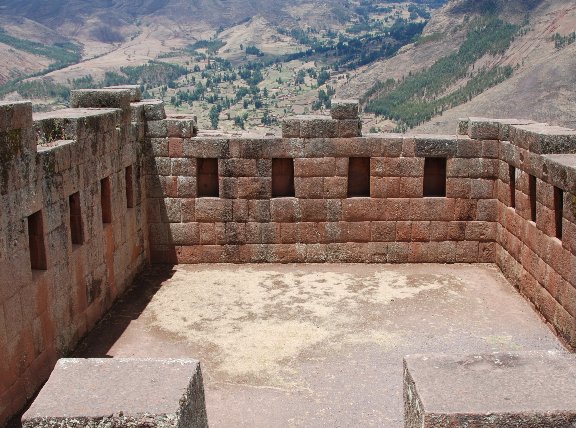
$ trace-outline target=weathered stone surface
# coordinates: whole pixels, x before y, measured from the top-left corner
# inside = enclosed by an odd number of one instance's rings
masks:
[[[556,351],[542,351],[521,353],[500,353],[464,356],[442,355],[416,355],[404,357],[404,388],[405,424],[406,428],[435,427],[470,427],[475,426],[500,428],[533,427],[567,427],[576,425],[576,356]]]
[[[458,147],[458,137],[449,135],[445,136],[439,135],[418,135],[414,136],[416,156],[423,157],[451,157],[456,155]]]
[[[196,116],[171,116],[166,119],[168,137],[190,138],[197,135]]]
[[[131,122],[132,113],[130,107],[132,96],[131,90],[102,89],[94,90],[87,89],[85,90],[73,90],[71,94],[70,105],[73,108],[118,108],[122,110],[123,114],[122,119],[124,123]]]
[[[293,118],[289,118],[282,121],[282,138],[300,138],[300,120]]]
[[[362,136],[362,124],[361,120],[357,119],[346,119],[342,120],[338,120],[338,138],[349,138],[358,137]]]
[[[149,121],[154,121],[166,119],[166,115],[164,106],[164,102],[160,100],[143,100],[142,102],[144,105],[144,111],[145,119]]]
[[[34,131],[37,138],[38,144],[49,144],[54,141],[67,139],[76,140],[86,138],[87,134],[91,134],[95,139],[96,134],[110,132],[115,129],[120,117],[121,111],[117,109],[79,109],[65,109],[48,112],[34,114]]]
[[[168,125],[166,120],[157,120],[155,121],[149,121],[146,123],[147,127],[147,131],[146,135],[150,138],[163,138],[168,137]]]
[[[2,102],[0,104],[0,131],[4,131],[14,129],[20,129],[31,126],[32,122],[32,103],[28,101],[18,102]]]
[[[121,85],[117,86],[106,87],[103,89],[110,90],[116,90],[123,91],[127,90],[130,92],[131,96],[131,102],[133,103],[140,102],[142,99],[142,95],[141,90],[139,85]]]
[[[333,138],[337,137],[337,129],[338,121],[326,116],[302,116],[300,119],[300,138]]]
[[[350,119],[358,119],[359,115],[359,100],[338,100],[336,99],[331,101],[331,115],[333,119],[343,120]]]
[[[70,104],[72,108],[116,108],[125,109],[129,107],[131,100],[132,94],[130,90],[104,89],[94,90],[86,89],[84,90],[76,90],[72,91]]]
[[[461,118],[459,119],[458,128],[458,134],[461,135],[468,135],[469,126],[470,120],[469,118]]]
[[[468,125],[468,134],[471,138],[475,139],[486,140],[494,140],[498,139],[500,128],[499,123],[492,119],[474,117],[470,117]]]
[[[527,149],[536,154],[552,154],[556,153],[561,154],[572,154],[576,153],[576,131],[570,129],[544,124],[531,124],[529,125],[515,125],[510,127],[510,141],[519,147]]]
[[[120,428],[125,427],[208,427],[201,371],[199,362],[194,360],[170,359],[60,359],[48,381],[30,408],[22,418],[23,428],[62,427],[101,427],[112,426]]]

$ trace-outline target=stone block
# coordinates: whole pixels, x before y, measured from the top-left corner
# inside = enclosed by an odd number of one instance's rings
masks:
[[[32,103],[27,101],[21,102],[0,102],[0,132],[18,129],[28,128],[32,126]]]
[[[472,139],[483,140],[498,140],[500,131],[500,126],[498,122],[492,119],[473,117],[469,118],[468,130],[468,134]]]
[[[500,129],[498,139],[501,141],[509,141],[510,137],[510,130],[513,125],[525,125],[537,123],[531,120],[515,119],[500,119],[495,121],[499,123]]]
[[[520,353],[500,353],[465,356],[443,355],[416,355],[404,357],[404,392],[405,428],[454,426],[461,427],[475,426],[499,428],[534,427],[567,427],[576,425],[576,358],[572,355],[556,351],[539,351]]]
[[[358,119],[359,115],[359,100],[340,100],[334,99],[331,103],[331,115],[333,119],[341,120],[354,119]]]
[[[23,428],[42,427],[93,427],[114,426],[119,428],[139,426],[154,427],[208,427],[201,371],[199,362],[194,360],[156,359],[114,359],[61,359],[57,364],[48,381],[30,408],[22,418]]]
[[[336,165],[335,158],[329,157],[324,158],[302,158],[294,159],[294,173],[296,177],[331,177],[336,175]]]
[[[167,127],[168,137],[191,138],[197,135],[197,131],[196,118],[191,116],[186,117],[182,116],[183,117],[168,117],[166,120]]]
[[[145,100],[141,102],[144,104],[144,116],[147,121],[151,121],[162,120],[166,118],[166,115],[164,106],[164,102],[159,100]]]
[[[419,157],[452,157],[456,155],[458,147],[458,137],[449,135],[445,136],[439,135],[414,135],[415,147],[415,154]]]
[[[140,123],[144,122],[145,118],[144,111],[144,105],[141,103],[132,103],[131,106],[131,121],[134,123]],[[139,129],[144,129],[141,127],[139,127]]]
[[[346,119],[342,120],[338,120],[337,129],[337,136],[340,138],[349,138],[358,137],[362,136],[362,122],[358,119]]]
[[[552,154],[557,153],[572,154],[576,154],[576,131],[570,129],[544,124],[532,124],[528,125],[515,125],[510,127],[510,141],[519,147],[527,149],[536,154]]]
[[[130,93],[131,99],[130,99],[132,103],[136,103],[141,101],[142,99],[142,95],[141,90],[139,85],[120,85],[116,86],[112,86],[103,88],[107,90],[129,91]]]
[[[283,120],[282,125],[282,138],[300,138],[300,120],[296,118],[289,118]]]
[[[226,139],[212,138],[204,138],[196,137],[198,138],[184,139],[182,143],[183,157],[207,158],[224,158],[229,157],[230,147],[230,141]]]
[[[300,119],[300,138],[333,138],[337,137],[338,125],[338,121],[326,116],[302,116]]]
[[[459,121],[458,125],[458,135],[468,135],[469,127],[469,122],[470,122],[469,118],[461,118],[457,120]]]
[[[73,90],[71,94],[70,105],[73,108],[117,108],[123,111],[122,119],[124,123],[130,122],[132,118],[131,105],[131,98],[132,96],[130,90],[118,90],[96,89],[84,89],[80,90]]]
[[[168,137],[168,128],[166,120],[157,120],[153,121],[147,121],[147,129],[146,133],[147,137],[152,138],[164,138]]]
[[[233,217],[233,202],[231,199],[209,198],[198,198],[195,204],[196,214],[196,221],[201,222],[206,222],[210,223],[231,221]]]

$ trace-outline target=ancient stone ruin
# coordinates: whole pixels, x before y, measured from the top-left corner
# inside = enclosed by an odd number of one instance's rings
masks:
[[[67,355],[148,264],[243,263],[494,263],[571,349],[576,346],[576,131],[524,120],[465,119],[460,124],[459,135],[362,135],[357,102],[335,100],[332,116],[294,117],[283,122],[282,137],[245,138],[199,134],[194,117],[166,117],[162,102],[142,99],[136,87],[74,91],[70,109],[33,114],[31,103],[0,103],[0,425],[21,410],[46,381],[59,358]]]

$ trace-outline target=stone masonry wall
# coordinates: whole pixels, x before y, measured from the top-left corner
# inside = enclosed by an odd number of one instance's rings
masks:
[[[500,147],[498,174],[495,181],[498,201],[496,240],[498,244],[496,262],[506,277],[524,296],[528,298],[545,319],[572,348],[576,347],[576,132],[542,124],[525,124],[510,125],[516,121],[492,121],[482,123],[485,133],[499,133]],[[531,176],[534,188],[530,191]],[[560,235],[556,227],[561,224]],[[533,201],[531,206],[531,192]]]
[[[357,111],[340,119],[337,101],[336,119],[315,117],[288,119],[284,125],[284,138],[221,138],[211,137],[175,138],[161,137],[151,139],[153,160],[147,173],[148,211],[152,260],[160,263],[275,262],[494,262],[496,253],[497,207],[494,178],[498,172],[498,141],[478,141],[465,136],[419,136],[387,135],[340,137],[359,130]],[[446,158],[446,197],[423,197],[425,158]],[[294,197],[272,197],[272,159],[293,158],[294,174]],[[369,158],[369,189],[366,197],[348,197],[349,158]],[[198,197],[198,165],[201,159],[218,159],[219,197]]]
[[[57,359],[73,348],[80,338],[95,325],[147,261],[147,233],[141,168],[146,115],[159,110],[155,102],[138,102],[139,92],[134,88],[126,90],[80,91],[73,95],[72,104],[77,108],[33,115],[31,103],[0,104],[0,426],[12,415],[22,408],[48,377]],[[101,179],[109,180],[102,186]]]
[[[350,129],[360,129],[350,116],[344,128],[342,118],[291,118],[283,124],[283,138],[229,138],[202,136],[181,138],[158,135],[150,140],[152,158],[147,171],[147,203],[152,261],[157,263],[334,262],[441,262],[495,262],[510,281],[520,290],[567,343],[576,347],[576,147],[576,132],[529,121],[472,119],[461,122],[459,136],[418,135],[414,136],[389,134],[349,137]],[[427,158],[446,158],[446,192],[444,197],[424,197],[424,166]],[[272,159],[294,159],[294,197],[273,197]],[[350,158],[369,157],[370,194],[363,197],[348,197],[348,187]],[[203,159],[218,159],[218,197],[198,197],[198,164]],[[533,175],[535,221],[531,221],[528,175]],[[510,166],[515,167],[515,207],[511,207]],[[556,223],[562,223],[562,238],[557,237]],[[553,202],[561,189],[562,203]]]
[[[147,263],[240,263],[251,262],[496,263],[511,282],[520,290],[567,343],[576,346],[576,132],[529,121],[470,119],[461,122],[458,136],[381,134],[362,136],[357,102],[334,101],[332,116],[294,117],[283,122],[283,137],[241,138],[199,133],[193,116],[166,117],[161,101],[142,100],[136,87],[73,92],[71,109],[33,115],[30,103],[0,104],[0,425],[24,405],[48,376],[58,357],[66,354],[101,317]]]

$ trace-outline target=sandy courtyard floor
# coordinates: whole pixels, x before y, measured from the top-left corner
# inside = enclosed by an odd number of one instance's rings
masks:
[[[533,310],[492,265],[199,265],[153,269],[136,280],[135,287],[77,349],[75,356],[86,357],[114,356],[193,357],[202,362],[210,427],[334,427],[367,426],[401,427],[403,423],[402,388],[402,356],[416,353],[466,353],[512,350],[563,349],[561,345]]]

